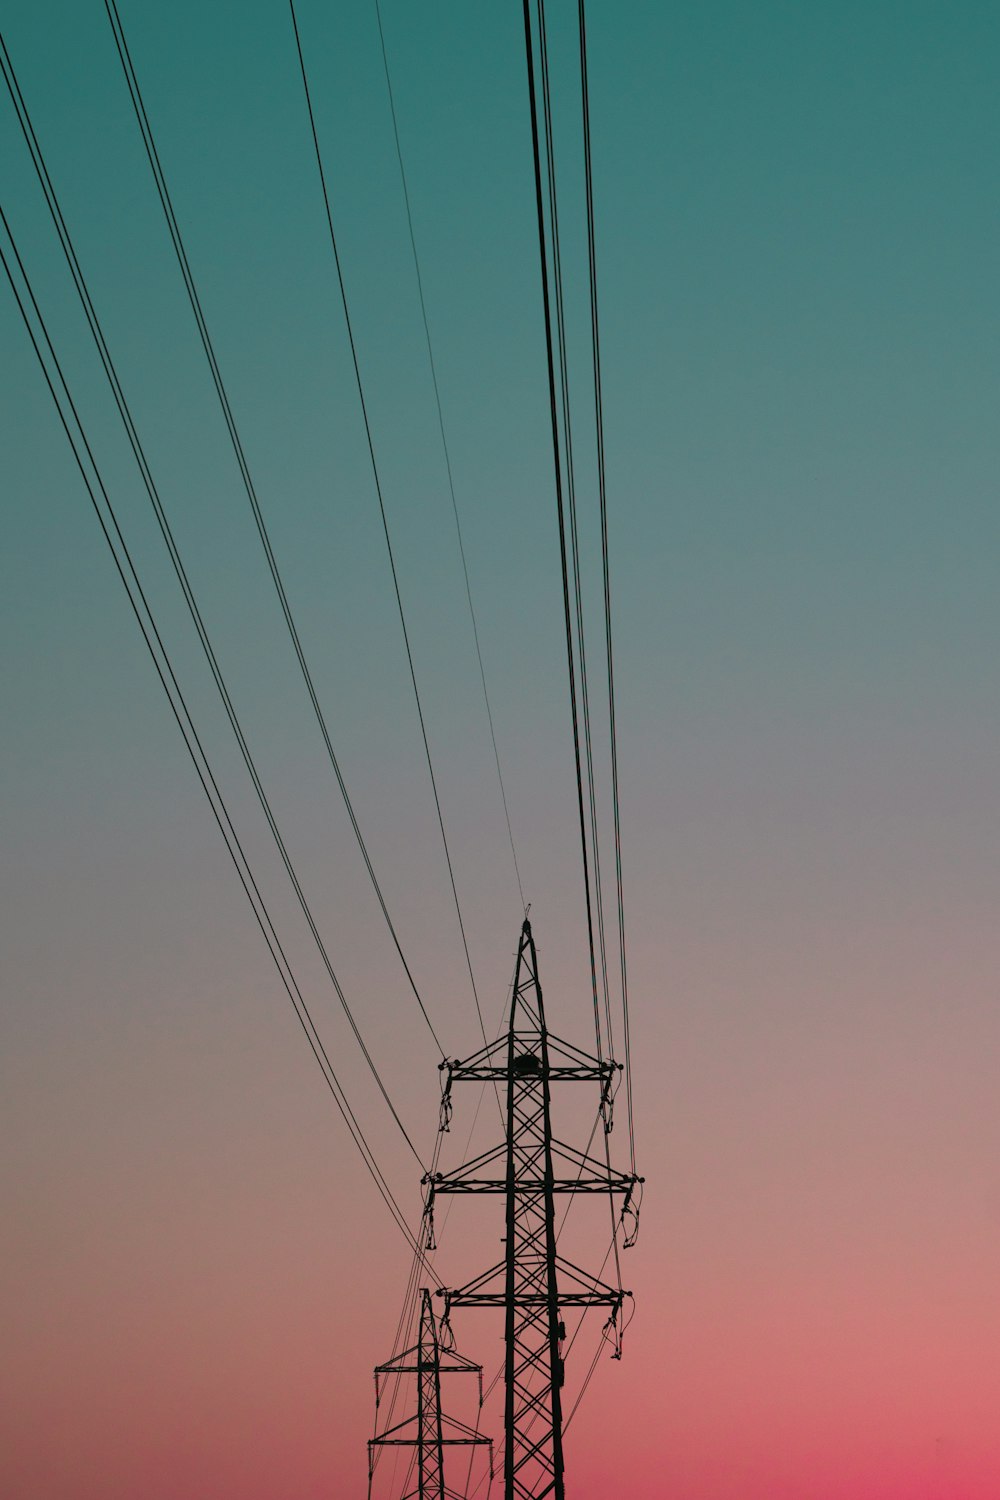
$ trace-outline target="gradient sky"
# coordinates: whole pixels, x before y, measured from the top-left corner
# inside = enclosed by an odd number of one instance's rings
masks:
[[[621,1365],[604,1362],[566,1441],[573,1500],[993,1500],[1000,1493],[1000,10],[985,3],[591,5],[591,76],[639,1167],[649,1179],[639,1245],[624,1259],[639,1303]],[[3,1386],[0,1388],[0,1489],[13,1500],[325,1500],[363,1494],[374,1364],[389,1357],[409,1256],[364,1173],[278,985],[132,620],[8,292],[0,296],[3,546]],[[120,6],[233,406],[357,811],[409,956],[450,1054],[475,1047],[473,1010],[441,855],[311,154],[287,8],[279,0]],[[520,6],[383,3],[386,32],[445,411],[512,814],[552,1028],[586,1045],[589,1017]],[[103,6],[6,0],[4,32],[93,295],[249,739],[348,995],[420,1150],[430,1151],[437,1115],[437,1058],[408,995],[307,709],[140,146]],[[371,0],[300,1],[301,24],[401,581],[483,1005],[500,1015],[520,919],[447,497]],[[399,1198],[416,1217],[417,1177],[310,951],[184,618],[6,98],[0,107],[0,191],[181,676],[349,1094]],[[586,439],[584,266],[573,6],[552,4],[551,28],[593,658],[599,657],[595,497]],[[496,1252],[498,1226],[458,1205],[440,1258],[442,1280],[463,1281]],[[501,1329],[471,1313],[456,1325],[463,1350],[494,1368]],[[475,1103],[459,1097],[454,1157]]]

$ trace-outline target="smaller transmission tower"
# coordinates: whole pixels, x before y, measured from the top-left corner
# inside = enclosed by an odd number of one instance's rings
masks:
[[[395,1358],[375,1368],[376,1410],[379,1406],[388,1377],[417,1376],[417,1411],[396,1424],[385,1427],[369,1441],[369,1500],[379,1451],[387,1447],[415,1449],[401,1500],[461,1500],[465,1492],[445,1484],[445,1447],[489,1447],[490,1479],[493,1475],[493,1441],[458,1419],[442,1414],[441,1375],[472,1374],[478,1378],[480,1406],[482,1402],[482,1367],[443,1347],[432,1308],[430,1291],[422,1289],[418,1342]],[[391,1405],[388,1422],[392,1423]]]

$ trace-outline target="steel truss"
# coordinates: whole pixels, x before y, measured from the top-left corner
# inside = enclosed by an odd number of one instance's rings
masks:
[[[453,1171],[425,1176],[429,1220],[438,1194],[503,1194],[506,1205],[505,1259],[459,1289],[439,1290],[445,1301],[445,1324],[454,1307],[503,1307],[505,1311],[505,1431],[504,1500],[565,1500],[562,1415],[564,1309],[598,1307],[608,1310],[607,1326],[617,1331],[623,1299],[631,1294],[601,1282],[557,1253],[555,1217],[556,1196],[578,1193],[622,1195],[621,1219],[625,1217],[641,1178],[612,1171],[608,1165],[552,1137],[551,1084],[583,1080],[600,1085],[600,1106],[605,1132],[610,1131],[613,1087],[621,1070],[618,1064],[594,1058],[548,1033],[530,923],[526,917],[521,931],[508,1032],[464,1062],[446,1062],[441,1125],[446,1130],[451,1113],[451,1087],[456,1081],[490,1081],[506,1083],[506,1141]]]
[[[478,1378],[480,1406],[482,1402],[482,1367],[467,1360],[442,1345],[428,1290],[422,1290],[418,1342],[400,1355],[375,1369],[376,1406],[378,1410],[386,1381],[393,1376],[415,1375],[417,1379],[417,1412],[377,1434],[368,1442],[368,1494],[370,1499],[378,1451],[387,1447],[415,1449],[416,1488],[407,1488],[400,1500],[462,1500],[463,1493],[445,1483],[445,1447],[489,1447],[490,1479],[493,1475],[493,1441],[462,1421],[441,1412],[441,1375],[470,1374]]]

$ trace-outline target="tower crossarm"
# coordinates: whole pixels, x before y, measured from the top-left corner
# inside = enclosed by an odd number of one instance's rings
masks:
[[[609,1084],[622,1072],[622,1065],[610,1059],[601,1061],[568,1042],[546,1033],[548,1056],[548,1075],[551,1081],[596,1081]],[[444,1089],[448,1090],[452,1082],[506,1080],[509,1073],[509,1037],[505,1036],[464,1060],[447,1060],[438,1066],[445,1075]],[[515,1035],[518,1049],[515,1061],[515,1076],[523,1078],[533,1074],[532,1061],[538,1059],[537,1049],[540,1045],[540,1031],[518,1031]]]
[[[555,1258],[559,1279],[557,1306],[563,1308],[606,1307],[613,1310],[619,1308],[632,1294],[589,1275],[563,1256],[557,1254]],[[436,1294],[444,1300],[446,1323],[452,1307],[495,1307],[504,1305],[506,1261],[497,1264],[460,1288],[439,1288]],[[548,1304],[548,1294],[541,1285],[537,1290],[526,1287],[519,1292],[518,1304],[540,1306]]]
[[[376,1384],[378,1389],[380,1377],[395,1375],[422,1373],[428,1366],[428,1362],[419,1345],[414,1345],[393,1359],[375,1367]],[[445,1350],[438,1346],[436,1367],[440,1374],[472,1374],[480,1377],[482,1371],[481,1365],[465,1359],[453,1350]]]
[[[542,1193],[547,1190],[557,1195],[575,1193],[595,1194],[610,1193],[626,1194],[642,1179],[605,1174],[599,1177],[554,1178],[548,1184],[544,1178],[522,1178],[518,1184],[519,1197]],[[465,1194],[505,1194],[506,1184],[503,1179],[480,1178],[467,1178],[452,1180],[445,1178],[440,1182],[432,1181],[431,1185],[434,1193]]]
[[[606,1164],[571,1146],[554,1140],[551,1145],[551,1161],[565,1169],[559,1176],[547,1177],[541,1153],[533,1153],[529,1144],[523,1149],[521,1170],[517,1180],[518,1196],[542,1193],[547,1190],[556,1194],[583,1193],[606,1193],[622,1195],[627,1202],[643,1179],[637,1175],[609,1170]],[[504,1165],[507,1147],[503,1144],[484,1153],[451,1172],[427,1174],[422,1181],[429,1190],[428,1199],[440,1194],[504,1194],[508,1188],[507,1176],[491,1175],[489,1167]]]
[[[554,1304],[561,1309],[580,1309],[592,1307],[605,1307],[612,1309],[620,1307],[626,1294],[610,1290],[603,1292],[560,1293]],[[480,1307],[505,1308],[505,1293],[500,1291],[479,1293],[459,1292],[449,1294],[451,1307]],[[523,1308],[533,1307],[546,1308],[553,1304],[544,1292],[534,1294],[521,1294],[518,1298],[518,1307]]]
[[[462,1446],[488,1446],[491,1439],[470,1436],[459,1438],[441,1437],[441,1447]],[[369,1448],[384,1447],[412,1447],[417,1446],[416,1440],[411,1437],[404,1438],[382,1437],[377,1441],[369,1439]]]

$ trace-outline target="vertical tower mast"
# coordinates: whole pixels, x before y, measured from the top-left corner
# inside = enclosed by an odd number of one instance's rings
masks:
[[[481,1404],[482,1396],[482,1368],[442,1347],[438,1327],[432,1309],[430,1291],[421,1290],[421,1311],[417,1344],[375,1369],[376,1405],[378,1409],[385,1382],[391,1376],[415,1375],[417,1380],[417,1409],[415,1414],[378,1432],[369,1442],[369,1500],[379,1451],[386,1447],[415,1449],[416,1488],[407,1487],[401,1500],[460,1500],[459,1492],[445,1483],[445,1447],[489,1446],[490,1452],[490,1470],[492,1476],[492,1441],[457,1419],[443,1414],[441,1399],[441,1374],[473,1374],[478,1378]]]
[[[605,1129],[610,1129],[612,1084],[619,1067],[614,1062],[595,1059],[548,1033],[530,923],[525,919],[521,934],[507,1035],[464,1062],[447,1063],[444,1119],[450,1115],[450,1092],[453,1081],[482,1080],[506,1083],[506,1141],[450,1173],[436,1173],[426,1180],[430,1208],[437,1193],[504,1194],[506,1209],[505,1259],[460,1289],[445,1291],[446,1317],[455,1306],[503,1307],[505,1311],[505,1427],[504,1500],[565,1500],[562,1415],[564,1309],[604,1306],[614,1328],[626,1293],[594,1278],[558,1254],[555,1221],[555,1196],[577,1192],[623,1194],[623,1214],[640,1179],[610,1171],[606,1165],[553,1137],[551,1114],[551,1083],[582,1080],[599,1082]]]

